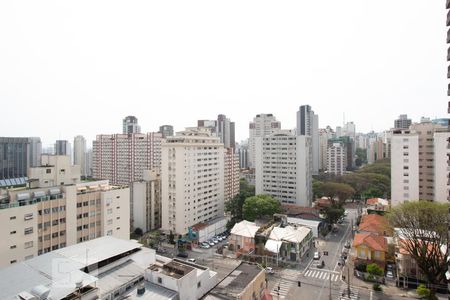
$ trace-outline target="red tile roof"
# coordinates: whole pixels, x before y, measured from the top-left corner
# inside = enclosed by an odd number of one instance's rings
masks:
[[[377,214],[370,214],[368,215],[364,215],[358,228],[359,231],[374,233],[381,235],[390,235],[390,229],[388,221],[386,218]]]
[[[387,242],[385,237],[377,235],[370,233],[356,233],[353,242],[353,247],[357,247],[361,245],[364,245],[373,250],[387,252],[388,250]]]

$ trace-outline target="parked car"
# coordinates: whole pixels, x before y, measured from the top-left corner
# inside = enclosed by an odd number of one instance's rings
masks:
[[[341,217],[337,222],[338,224],[342,224],[343,223],[343,219]]]
[[[196,262],[196,259],[194,258],[190,258],[186,261],[194,263]]]
[[[209,240],[208,243],[211,247],[215,245],[215,243],[211,240]]]
[[[348,215],[348,211],[346,209],[344,212],[344,216],[347,216]]]
[[[344,246],[345,248],[350,249],[351,247],[351,245],[350,241],[346,241],[345,245]]]
[[[394,277],[393,271],[391,270],[387,270],[386,273],[386,278],[393,279]]]
[[[209,249],[211,246],[210,247],[209,243],[204,242],[202,243],[201,243],[200,247],[205,249]]]
[[[265,269],[267,274],[274,274],[275,273],[272,267],[266,267],[266,269]]]
[[[316,260],[320,259],[320,254],[317,250],[315,253],[314,251],[314,255],[313,259]]]
[[[218,244],[219,241],[218,240],[213,238],[212,241],[214,244]]]
[[[176,255],[179,257],[186,258],[188,257],[188,253],[186,252],[180,252]]]
[[[322,269],[320,268],[324,268],[325,264],[325,263],[326,262],[322,261],[319,263],[318,261],[316,267]]]

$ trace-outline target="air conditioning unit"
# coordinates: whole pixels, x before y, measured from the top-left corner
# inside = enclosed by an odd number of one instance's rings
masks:
[[[38,298],[33,295],[29,293],[24,291],[25,292],[22,292],[17,295],[18,299],[23,300],[38,300]]]

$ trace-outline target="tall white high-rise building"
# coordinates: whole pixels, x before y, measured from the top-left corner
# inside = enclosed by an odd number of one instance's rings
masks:
[[[258,114],[249,125],[249,136],[248,153],[249,151],[248,160],[248,164],[250,168],[255,168],[256,151],[255,145],[256,139],[267,136],[281,129],[281,123],[277,120],[273,114]]]
[[[90,148],[86,151],[86,157],[85,166],[86,176],[88,177],[92,177],[93,175],[93,150],[94,149]]]
[[[81,176],[83,177],[87,176],[86,169],[86,141],[84,137],[80,135],[79,135],[74,138],[74,155],[73,153],[74,161],[74,165],[79,165],[80,167]]]
[[[186,128],[186,130],[164,140],[162,144],[161,174],[162,196],[162,230],[180,234],[188,233],[188,228],[198,223],[205,222],[224,215],[224,148],[218,137],[213,137],[208,129],[202,128]]]
[[[125,134],[97,135],[96,139],[93,143],[93,153],[94,157],[93,166],[93,177],[99,179],[106,179],[110,180],[112,184],[126,184],[143,179],[143,170],[159,169],[161,164],[161,147],[162,133],[152,133],[142,134]]]
[[[327,169],[327,157],[328,141],[336,136],[333,130],[330,126],[328,126],[324,129],[320,129],[319,132],[319,149],[320,147],[319,154],[319,170],[323,171]]]
[[[132,183],[131,188],[131,225],[134,229],[139,228],[146,232],[157,229],[161,227],[161,178],[159,173],[155,170],[144,170],[143,180],[137,181]]]
[[[447,142],[450,137],[450,133],[446,127],[435,124],[425,120],[424,122],[411,124],[410,129],[394,130],[391,140],[391,192],[392,206],[406,201],[419,200],[424,200],[442,202],[447,202],[448,191],[450,187],[447,176],[447,162],[450,151],[447,146]]]
[[[320,151],[319,142],[319,117],[314,112],[309,105],[301,105],[297,114],[297,123],[296,134],[299,136],[311,136],[311,150],[313,163],[312,168],[312,174],[316,176],[319,172]]]
[[[310,207],[312,202],[312,176],[311,172],[312,168],[311,137],[306,135],[296,136],[292,131],[286,130],[282,130],[262,138],[257,138],[256,145],[255,189],[257,194],[269,194],[283,203]]]

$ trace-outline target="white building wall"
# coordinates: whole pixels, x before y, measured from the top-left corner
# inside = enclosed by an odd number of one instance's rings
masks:
[[[74,139],[74,165],[76,165],[80,166],[80,172],[81,176],[86,176],[86,141],[84,137],[82,136],[76,136]]]
[[[314,114],[313,117],[312,127],[311,131],[311,135],[312,141],[311,139],[312,147],[312,174],[314,175],[318,175],[319,173],[320,163],[321,149],[319,146],[319,119],[318,115]]]
[[[448,147],[448,142],[447,142],[450,137],[450,132],[435,132],[433,140],[434,148],[433,146],[434,152],[434,201],[444,203],[448,203],[448,198],[450,186],[449,183],[450,179],[447,177],[448,171],[448,166],[447,162],[450,151]]]
[[[102,236],[110,235],[122,239],[129,240],[130,234],[130,192],[129,188],[119,188],[117,189],[113,189],[101,192],[101,200],[103,215],[102,213],[103,218],[102,222],[103,226]]]
[[[419,139],[417,134],[394,134],[392,138],[391,154],[391,203],[393,207],[406,201],[419,200],[419,162],[418,157],[419,147]]]
[[[201,222],[205,222],[224,215],[224,152],[223,145],[218,137],[212,137],[208,130],[199,128],[190,128],[185,131],[177,133],[177,136],[168,138],[163,142],[162,149],[161,179],[162,185],[162,230],[171,231],[178,234],[186,234],[189,227]]]
[[[62,155],[59,156],[55,155],[42,155],[42,166],[30,168],[28,170],[28,175],[29,179],[38,179],[38,186],[43,187],[49,187],[67,184],[76,184],[80,182],[80,166],[72,165],[70,161],[70,156],[66,156]]]
[[[297,196],[297,200],[295,204],[307,207],[311,207],[313,195],[312,188],[312,164],[313,156],[311,152],[312,147],[311,146],[312,141],[310,137],[306,136],[297,136]]]

